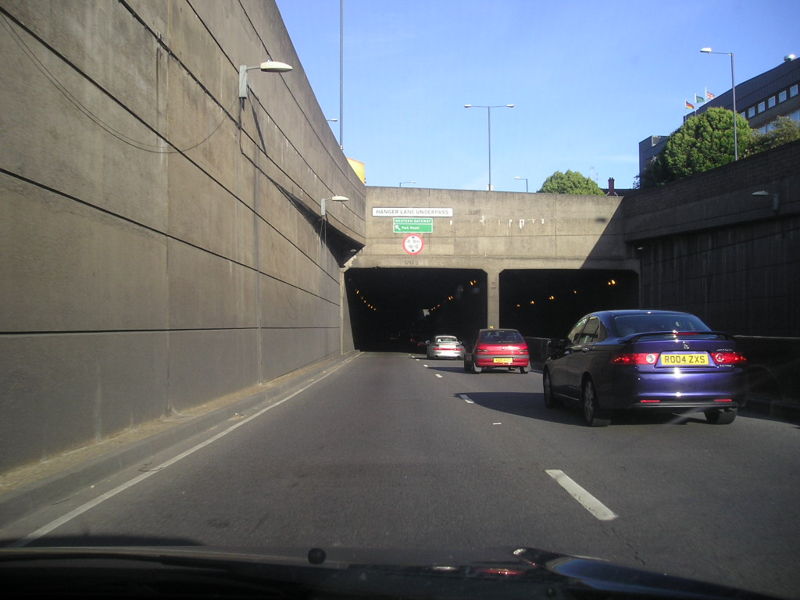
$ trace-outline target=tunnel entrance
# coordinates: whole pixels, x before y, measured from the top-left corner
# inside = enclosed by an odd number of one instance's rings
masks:
[[[360,350],[403,351],[418,351],[418,344],[440,333],[456,335],[462,340],[469,332],[484,326],[486,319],[486,274],[482,270],[472,269],[412,268],[353,268],[346,271],[345,282],[350,310],[350,318],[355,348]]]
[[[634,308],[639,308],[639,277],[635,272],[627,270],[505,270],[500,275],[500,322],[502,327],[516,328],[526,336],[539,337],[564,337],[570,328],[582,316],[595,310]]]
[[[452,334],[464,339],[487,323],[487,274],[479,269],[407,268],[353,268],[346,271],[345,280],[355,349],[373,351],[419,351],[418,343],[429,339],[436,334]],[[594,310],[633,308],[639,307],[639,278],[635,272],[627,270],[593,270],[587,269],[535,270],[514,269],[501,272],[499,278],[499,327],[518,328],[526,337],[563,337],[579,317]]]

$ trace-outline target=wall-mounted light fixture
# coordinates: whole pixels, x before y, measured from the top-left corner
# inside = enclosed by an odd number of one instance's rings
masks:
[[[347,197],[338,195],[328,199],[322,198],[320,202],[320,216],[324,218],[327,216],[327,201],[330,201],[343,203],[348,201],[350,199]]]
[[[269,60],[261,63],[257,66],[248,67],[247,65],[239,65],[239,99],[246,99],[248,95],[248,90],[247,71],[258,69],[263,72],[276,73],[282,73],[292,71],[294,67],[282,62]]]
[[[760,190],[752,193],[751,195],[755,197],[763,197],[772,196],[772,209],[774,212],[778,212],[780,207],[780,198],[778,193],[774,193],[770,194],[767,190]]]

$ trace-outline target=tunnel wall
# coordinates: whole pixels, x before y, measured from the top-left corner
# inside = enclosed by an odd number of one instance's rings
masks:
[[[365,189],[346,161],[314,97],[273,0],[79,2],[3,0],[2,8],[0,116],[4,140],[0,150],[0,306],[0,471],[110,436],[125,429],[262,383],[353,347],[350,333],[341,331],[342,301],[339,252],[324,242],[319,199],[344,194],[350,202],[334,203],[323,226],[363,245]],[[239,104],[238,64],[256,65],[269,57],[295,66],[287,74],[249,73],[249,99]]]

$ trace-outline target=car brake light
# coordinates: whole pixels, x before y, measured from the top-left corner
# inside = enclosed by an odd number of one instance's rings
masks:
[[[727,365],[742,364],[747,362],[747,358],[743,355],[737,352],[725,351],[711,353],[716,364],[723,364]]]
[[[662,401],[658,399],[643,399],[639,401],[641,402],[639,403],[652,404],[659,403]]]
[[[714,402],[725,403],[729,403],[733,402],[733,400],[729,398],[724,398],[726,399],[715,399]]]
[[[613,364],[634,365],[653,365],[658,361],[659,353],[623,353],[615,357],[612,361]]]

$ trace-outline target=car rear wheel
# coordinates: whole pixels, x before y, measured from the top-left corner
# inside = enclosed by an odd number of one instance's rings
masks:
[[[718,424],[723,425],[732,423],[735,419],[737,415],[737,409],[714,409],[705,411],[705,415],[708,422],[712,424]]]
[[[481,373],[483,369],[475,364],[474,360],[470,362],[471,372],[475,374],[479,374]]]
[[[543,374],[543,389],[544,403],[546,408],[551,409],[558,407],[560,403],[553,394],[552,389],[549,372],[547,370]]]
[[[593,427],[601,427],[609,425],[610,421],[605,415],[601,413],[598,405],[596,392],[593,383],[591,379],[587,379],[584,383],[582,389],[582,406],[584,419],[587,425]]]
[[[521,374],[525,374],[528,373],[529,367],[525,366],[524,367],[520,367],[519,370]]]

